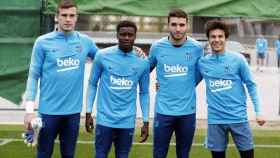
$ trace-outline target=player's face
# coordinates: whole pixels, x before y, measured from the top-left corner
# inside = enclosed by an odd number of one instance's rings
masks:
[[[223,30],[219,29],[214,29],[209,32],[209,39],[208,37],[209,43],[210,45],[213,53],[223,53],[225,51],[225,47],[226,41],[225,32]]]
[[[77,20],[77,9],[76,7],[73,7],[69,8],[61,8],[59,9],[59,13],[55,16],[57,16],[58,24],[58,31],[66,32],[70,32],[74,30],[75,28],[75,27]]]
[[[121,27],[118,32],[117,35],[118,42],[119,46],[119,48],[125,52],[128,52],[132,50],[134,43],[134,42],[136,38],[136,33],[134,28],[132,27]]]
[[[170,34],[170,37],[175,41],[180,41],[184,39],[186,35],[187,31],[187,20],[186,18],[174,17],[170,17],[169,20],[168,26]]]

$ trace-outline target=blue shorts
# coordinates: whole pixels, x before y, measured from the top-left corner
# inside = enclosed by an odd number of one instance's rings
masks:
[[[115,157],[118,158],[128,158],[129,153],[132,145],[133,140],[134,128],[114,128],[108,127],[98,124],[96,125],[95,140],[95,158],[107,158],[109,152],[111,148],[112,143],[114,143],[115,149]]]
[[[62,158],[74,158],[76,143],[79,132],[80,117],[80,113],[76,113],[78,114],[62,115],[51,115],[41,114],[41,115],[43,126],[40,131],[38,141],[38,147],[37,158],[51,158],[51,156],[53,152],[54,142],[57,136],[59,135],[59,136],[61,155]]]
[[[259,58],[264,59],[265,57],[265,53],[257,53],[257,58]]]
[[[244,151],[249,150],[254,148],[253,141],[252,133],[248,122],[243,122],[245,123],[222,124],[208,124],[208,128],[206,142],[206,147],[212,151],[225,151],[227,147],[229,133],[231,133],[233,140],[239,151]]]

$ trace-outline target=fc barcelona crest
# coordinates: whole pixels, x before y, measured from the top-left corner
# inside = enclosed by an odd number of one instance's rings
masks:
[[[229,65],[225,65],[225,71],[226,73],[230,72],[230,66]]]
[[[188,61],[190,61],[192,58],[192,56],[188,51],[185,55],[185,59]]]
[[[83,49],[81,44],[79,44],[74,47],[75,51],[81,53]]]

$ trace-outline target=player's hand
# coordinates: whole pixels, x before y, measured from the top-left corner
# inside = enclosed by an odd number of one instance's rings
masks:
[[[139,142],[142,143],[146,141],[149,135],[149,122],[144,122],[144,123],[141,129],[141,135],[140,136],[141,138]]]
[[[256,121],[259,126],[263,126],[264,125],[266,121],[264,120],[262,116],[256,116]]]
[[[86,130],[88,133],[92,133],[92,132],[94,128],[93,121],[93,117],[92,119],[91,113],[86,113],[86,117],[85,124]]]
[[[31,128],[30,130],[26,130],[25,133],[22,134],[22,136],[24,140],[24,142],[28,147],[31,146],[33,147],[37,145],[38,141],[39,133],[42,127],[43,127],[43,123],[41,118],[37,117],[39,118],[36,118],[32,119],[30,125],[31,123]]]
[[[31,130],[32,129],[31,122],[35,117],[35,114],[33,113],[26,113],[24,117],[24,125],[26,130]]]
[[[35,118],[34,108],[35,106],[35,102],[33,101],[28,101],[24,100],[23,103],[23,104],[25,107],[26,113],[24,117],[24,125],[26,130],[30,130],[32,129],[31,125],[31,121]]]
[[[139,47],[135,46],[133,46],[133,48],[135,51],[137,56],[142,58],[145,59],[147,58],[147,56],[145,52]]]

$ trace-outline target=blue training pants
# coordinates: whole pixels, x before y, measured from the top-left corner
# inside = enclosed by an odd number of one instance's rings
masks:
[[[134,128],[114,128],[103,126],[98,124],[96,125],[95,140],[95,149],[96,153],[95,154],[95,158],[107,158],[111,147],[112,143],[114,143],[115,149],[115,158],[128,158],[133,139]]]
[[[179,116],[174,116],[164,115],[157,113],[155,117],[154,124],[154,136],[153,143],[154,141],[153,156],[155,158],[166,158],[168,152],[170,140],[173,133],[175,130],[176,140],[176,152],[177,158],[188,158],[192,143],[195,130],[195,125],[196,115],[194,114]]]
[[[43,126],[40,131],[38,141],[38,147],[37,158],[51,158],[53,152],[54,142],[57,136],[58,135],[59,135],[60,147],[61,157],[64,158],[74,158],[75,150],[76,143],[79,132],[80,117],[80,113],[76,113],[78,114],[64,115],[51,115],[41,114],[43,125]]]

